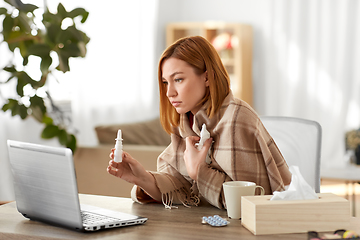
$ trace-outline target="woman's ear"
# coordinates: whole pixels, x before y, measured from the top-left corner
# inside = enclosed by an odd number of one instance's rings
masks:
[[[204,76],[205,78],[205,86],[208,87],[209,85],[208,72],[206,71]]]

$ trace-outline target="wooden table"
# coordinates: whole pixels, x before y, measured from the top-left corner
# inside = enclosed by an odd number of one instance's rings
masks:
[[[356,216],[356,200],[355,185],[359,183],[360,183],[360,166],[352,164],[347,164],[342,166],[324,169],[321,170],[321,179],[328,180],[336,180],[345,182],[348,187],[347,186],[346,193],[346,198],[348,198],[349,192],[349,186],[352,185],[352,201],[351,199],[352,207],[352,212],[353,216]]]
[[[144,205],[138,204],[127,198],[109,197],[93,195],[86,195],[80,194],[80,199],[82,203],[89,204],[114,210],[122,211],[128,213],[148,217],[149,220],[143,225],[132,226],[105,230],[96,232],[87,233],[83,233],[57,227],[26,219],[17,211],[15,202],[13,202],[0,206],[0,239],[28,239],[32,240],[53,239],[138,239],[182,239],[242,239],[246,240],[259,239],[264,239],[268,240],[277,239],[307,239],[307,233],[295,234],[284,234],[255,236],[245,228],[241,224],[240,220],[230,220],[230,225],[223,227],[212,227],[201,223],[202,216],[212,216],[216,214],[226,218],[226,211],[207,205],[202,205],[198,207],[187,208],[180,205],[178,209],[166,210],[162,204],[150,204]],[[360,218],[352,218],[350,227],[348,228],[360,233]]]

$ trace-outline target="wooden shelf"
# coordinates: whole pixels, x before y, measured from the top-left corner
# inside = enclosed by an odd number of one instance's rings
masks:
[[[226,47],[222,48],[216,47],[219,54],[222,59],[223,63],[227,70],[231,81],[231,88],[234,96],[243,100],[250,104],[252,107],[253,103],[252,72],[252,46],[253,38],[252,27],[249,25],[238,23],[216,22],[208,21],[210,22],[182,22],[168,23],[166,31],[166,41],[168,46],[177,40],[184,37],[198,35],[202,36],[211,42],[215,47],[214,41],[218,40],[220,36],[228,36],[231,41],[231,46],[227,48]]]

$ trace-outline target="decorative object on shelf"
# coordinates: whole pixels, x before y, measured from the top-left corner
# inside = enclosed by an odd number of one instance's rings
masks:
[[[225,60],[229,60],[233,58],[233,47],[236,46],[237,46],[237,37],[232,34],[228,32],[223,32],[225,33],[221,33],[213,38],[212,42],[211,42],[214,47],[219,53],[220,57]]]
[[[221,33],[215,37],[212,41],[212,44],[217,51],[220,51],[226,49],[232,49],[232,36],[230,33],[226,32],[222,33]]]
[[[9,5],[0,8],[0,16],[4,17],[2,22],[3,28],[2,34],[3,42],[7,43],[9,50],[14,54],[8,64],[0,70],[7,73],[0,76],[8,75],[7,79],[0,79],[0,85],[16,82],[15,86],[17,95],[12,98],[5,98],[5,103],[2,107],[2,111],[11,111],[12,116],[18,115],[23,119],[32,116],[39,122],[44,125],[41,135],[42,138],[47,139],[57,137],[61,145],[68,147],[74,152],[76,148],[76,138],[74,134],[70,133],[68,120],[52,100],[50,94],[46,89],[46,83],[49,78],[55,78],[53,73],[57,71],[66,72],[70,71],[69,59],[73,57],[85,57],[86,53],[86,46],[90,39],[85,33],[77,29],[76,23],[81,19],[81,23],[85,22],[89,14],[84,8],[77,8],[68,12],[60,2],[57,7],[57,13],[51,13],[45,3],[42,15],[33,12],[41,10],[38,6],[31,4],[25,4],[20,0],[4,0]],[[40,79],[33,79],[29,73],[29,63],[34,64],[38,63],[40,57],[40,63],[38,69],[41,73]],[[53,115],[50,114],[48,108],[52,109]],[[22,60],[19,65],[17,60]],[[31,71],[35,70],[32,66]]]
[[[353,162],[358,165],[360,165],[360,127],[359,129],[346,132],[345,137],[345,142],[346,150],[348,151],[352,151],[354,152],[353,157],[354,159],[350,162]]]

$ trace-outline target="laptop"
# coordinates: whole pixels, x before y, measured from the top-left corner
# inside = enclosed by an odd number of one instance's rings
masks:
[[[12,140],[7,140],[11,170],[13,174],[16,205],[18,210],[23,216],[32,220],[39,221],[80,231],[93,231],[110,228],[141,224],[146,222],[147,218],[114,211],[89,205],[80,205],[79,200],[74,164],[71,150],[67,148],[45,146],[41,145],[16,141]]]

